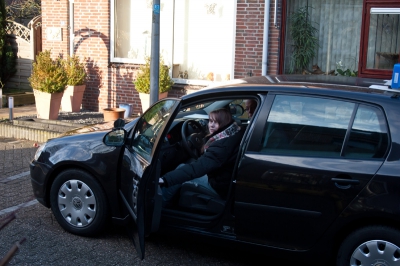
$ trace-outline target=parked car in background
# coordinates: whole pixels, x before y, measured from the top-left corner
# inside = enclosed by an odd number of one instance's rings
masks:
[[[168,98],[155,103],[139,118],[126,124],[121,120],[116,121],[113,130],[67,136],[50,140],[39,148],[30,166],[33,190],[36,197],[44,206],[51,208],[58,222],[66,231],[83,236],[97,234],[110,218],[129,227],[140,258],[144,258],[145,236],[158,231],[192,234],[194,239],[199,236],[231,243],[247,244],[262,248],[270,254],[317,262],[324,266],[329,261],[336,261],[338,265],[398,265],[400,258],[400,91],[371,89],[370,85],[384,83],[380,80],[310,75],[306,76],[266,76],[233,81],[229,84],[204,90],[179,98]],[[207,133],[208,113],[218,108],[228,108],[244,133],[227,197],[217,197],[190,185],[183,185],[178,198],[172,206],[162,207],[162,196],[158,178],[198,154],[197,140]],[[250,121],[244,111],[244,101],[251,98],[258,103]]]

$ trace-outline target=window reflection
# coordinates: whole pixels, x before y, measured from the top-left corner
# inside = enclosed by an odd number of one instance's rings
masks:
[[[135,129],[133,143],[133,149],[144,158],[149,161],[153,151],[154,145],[162,133],[164,127],[166,123],[176,107],[177,101],[173,100],[166,100],[160,102],[156,104],[145,113],[140,119]]]

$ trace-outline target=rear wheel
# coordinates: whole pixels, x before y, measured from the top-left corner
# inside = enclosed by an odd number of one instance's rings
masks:
[[[50,192],[50,199],[52,211],[58,222],[65,230],[74,234],[86,236],[94,235],[103,229],[108,219],[108,208],[105,195],[99,183],[90,175],[82,170],[74,169],[69,169],[59,174],[53,183]]]
[[[349,235],[343,242],[338,252],[337,263],[338,266],[360,265],[377,266],[387,266],[400,265],[400,231],[391,227],[381,226],[370,226],[358,230]]]

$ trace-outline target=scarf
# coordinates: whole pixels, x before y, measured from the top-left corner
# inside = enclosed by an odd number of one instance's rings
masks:
[[[238,126],[236,122],[233,122],[229,127],[222,131],[216,134],[209,139],[204,146],[204,151],[215,141],[217,141],[234,135],[238,132],[239,132],[241,128]]]

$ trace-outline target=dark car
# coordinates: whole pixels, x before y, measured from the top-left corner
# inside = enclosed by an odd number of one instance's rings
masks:
[[[179,98],[166,98],[152,105],[141,117],[124,125],[124,121],[117,120],[112,131],[103,131],[63,137],[50,140],[39,148],[30,166],[33,190],[38,201],[51,209],[60,225],[69,232],[83,236],[97,234],[111,217],[114,222],[125,225],[130,229],[139,257],[144,258],[144,237],[155,231],[190,234],[230,243],[248,244],[280,256],[317,261],[337,261],[337,265],[398,265],[400,261],[400,109],[399,92],[394,90],[369,88],[370,85],[382,85],[384,81],[312,75],[306,76],[268,76],[237,80],[228,85],[207,89]],[[226,198],[218,197],[189,184],[184,184],[175,203],[163,208],[159,178],[179,165],[197,157],[199,146],[197,141],[207,133],[208,113],[218,108],[228,108],[244,133]],[[244,110],[246,99],[254,99],[258,105],[250,120]]]

